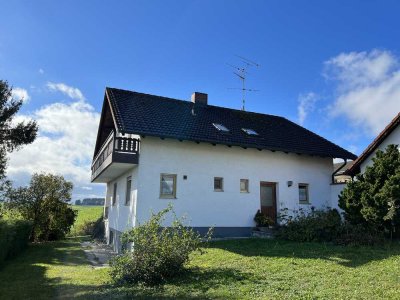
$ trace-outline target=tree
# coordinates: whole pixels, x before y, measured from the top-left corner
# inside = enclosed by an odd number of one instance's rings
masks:
[[[30,239],[33,241],[40,241],[55,240],[63,238],[70,230],[75,220],[77,213],[68,204],[71,199],[71,195],[73,184],[67,181],[61,176],[49,174],[34,174],[31,179],[30,183],[28,187],[21,187],[9,190],[6,204],[9,209],[18,211],[24,219],[31,221],[33,223],[33,227]]]
[[[82,205],[82,204],[81,200],[76,200],[75,203],[75,205]]]
[[[38,127],[35,121],[21,122],[13,122],[14,119],[17,113],[20,109],[23,103],[23,99],[15,99],[12,95],[12,88],[9,86],[7,81],[0,80],[0,184],[0,191],[4,190],[7,162],[7,153],[11,152],[18,149],[24,145],[32,143],[36,139]]]
[[[339,207],[345,211],[345,216],[346,220],[353,224],[363,224],[368,225],[378,230],[386,230],[392,232],[400,228],[400,153],[397,145],[389,145],[385,151],[378,150],[373,160],[373,165],[367,167],[364,173],[357,176],[355,181],[348,184],[339,197]]]

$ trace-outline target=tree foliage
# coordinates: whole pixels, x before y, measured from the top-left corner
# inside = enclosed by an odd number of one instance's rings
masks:
[[[3,188],[6,173],[7,161],[7,152],[11,152],[18,149],[24,145],[32,143],[36,138],[38,127],[35,121],[27,121],[15,122],[15,117],[23,103],[23,99],[15,99],[12,95],[12,88],[9,86],[7,81],[0,80],[0,181],[3,183],[1,187]]]
[[[15,210],[21,215],[23,219],[31,221],[33,225],[30,239],[33,241],[40,241],[55,240],[63,238],[69,231],[75,220],[77,213],[68,204],[71,199],[71,194],[73,186],[72,183],[67,181],[61,176],[49,174],[34,174],[31,179],[29,186],[9,190],[6,205],[8,209]]]
[[[345,211],[345,216],[346,220],[353,224],[365,224],[378,230],[387,231],[399,231],[400,227],[400,153],[397,145],[389,145],[385,151],[378,150],[373,160],[373,165],[367,167],[364,173],[357,176],[356,179],[348,184],[339,197],[339,207]]]

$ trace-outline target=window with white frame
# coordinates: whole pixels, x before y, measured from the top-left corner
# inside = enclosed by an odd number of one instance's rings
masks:
[[[304,183],[300,183],[298,186],[299,192],[299,203],[302,204],[309,204],[309,185]]]
[[[222,192],[223,190],[223,178],[221,177],[214,177],[214,191]]]
[[[130,205],[131,195],[131,190],[132,180],[130,175],[128,178],[127,176],[126,188],[126,192],[125,205]]]
[[[240,192],[244,193],[248,193],[249,191],[249,180],[247,179],[240,179]]]
[[[177,175],[175,174],[161,174],[160,179],[160,198],[176,198],[176,191],[177,183],[176,185]]]

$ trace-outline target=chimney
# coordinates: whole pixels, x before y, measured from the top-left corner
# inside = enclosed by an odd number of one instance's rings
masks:
[[[208,94],[204,93],[196,92],[194,92],[191,97],[191,100],[193,103],[207,105],[208,103]]]

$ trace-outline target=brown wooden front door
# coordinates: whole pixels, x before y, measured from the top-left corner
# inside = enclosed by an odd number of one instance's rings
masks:
[[[264,215],[269,217],[276,223],[277,212],[276,197],[276,183],[268,182],[260,182],[260,197],[261,211]]]

